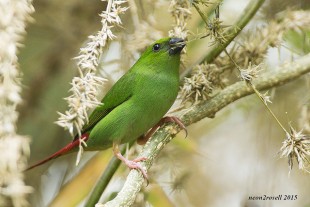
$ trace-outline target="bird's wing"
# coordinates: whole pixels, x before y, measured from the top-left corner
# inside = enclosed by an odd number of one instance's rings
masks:
[[[117,81],[110,90],[105,96],[102,100],[102,104],[97,107],[91,114],[89,117],[89,122],[83,126],[81,133],[82,134],[90,130],[102,119],[108,114],[115,108],[123,103],[129,99],[132,95],[134,83],[135,76],[134,73],[127,72],[129,73],[126,74]],[[74,139],[75,141],[78,137],[78,134]]]

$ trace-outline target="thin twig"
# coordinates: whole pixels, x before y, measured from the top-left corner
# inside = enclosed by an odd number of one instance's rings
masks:
[[[253,0],[248,3],[248,5],[244,10],[243,14],[241,14],[239,19],[237,20],[235,24],[230,27],[222,36],[226,37],[226,41],[222,44],[218,43],[216,43],[210,47],[206,53],[206,55],[202,57],[195,63],[181,74],[182,78],[188,75],[194,66],[203,62],[212,63],[217,56],[225,49],[248,23],[256,13],[260,7],[261,7],[265,0]]]
[[[228,29],[222,36],[226,37],[226,41],[222,44],[221,43],[217,43],[211,47],[204,58],[203,61],[208,63],[213,62],[213,61],[223,50],[223,49],[227,47],[230,43],[240,32],[248,23],[256,13],[261,6],[264,2],[266,0],[254,0],[250,2],[249,2],[247,7],[244,9],[244,13],[240,15],[240,17],[235,24]]]
[[[280,127],[285,133],[285,134],[289,134],[285,127],[283,125],[273,112],[266,102],[262,97],[261,93],[255,87],[252,82],[252,80],[244,80],[253,90],[257,96],[264,105],[268,111],[272,116]],[[241,71],[240,67],[233,59],[229,54],[225,47],[224,51],[229,58],[233,63],[239,71],[241,75]]]

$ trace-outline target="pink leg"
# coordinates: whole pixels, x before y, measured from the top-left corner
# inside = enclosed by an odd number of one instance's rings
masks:
[[[146,159],[148,158],[144,157],[137,158],[133,160],[129,160],[124,157],[120,152],[119,149],[118,144],[114,143],[113,144],[113,151],[115,156],[122,161],[131,169],[135,169],[140,170],[140,171],[143,175],[143,176],[147,181],[148,179],[147,174],[145,170],[143,168],[140,162],[143,161],[148,160]]]
[[[137,141],[138,144],[142,145],[146,143],[151,136],[155,133],[157,129],[163,125],[165,123],[169,122],[173,122],[177,124],[181,129],[185,130],[186,134],[186,138],[188,134],[188,133],[185,126],[181,121],[179,118],[172,116],[166,116],[168,117],[163,117],[157,124],[148,131],[146,135],[142,136],[139,137]]]

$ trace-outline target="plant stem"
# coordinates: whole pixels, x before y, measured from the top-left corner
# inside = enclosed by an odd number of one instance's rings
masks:
[[[113,157],[110,161],[103,173],[97,182],[96,185],[93,190],[90,194],[90,196],[84,206],[87,207],[94,207],[96,203],[98,203],[101,196],[104,191],[121,163],[121,160],[120,160],[115,157]],[[122,146],[121,150],[120,150],[123,155],[126,151],[126,146]],[[132,143],[129,143],[129,149],[133,144],[135,142],[130,142]]]
[[[264,2],[266,0],[254,0],[250,2],[249,2],[247,7],[245,8],[243,13],[234,25],[229,28],[222,36],[226,37],[226,41],[221,44],[222,43],[217,43],[211,47],[210,46],[210,50],[206,53],[206,56],[202,60],[208,63],[213,62],[214,60],[230,43],[240,32],[248,23],[256,13],[261,6]]]
[[[282,129],[286,134],[291,134],[289,133],[288,132],[280,121],[273,112],[267,104],[262,97],[260,93],[255,87],[252,82],[249,82],[249,83],[251,86],[253,90],[256,94],[267,109],[272,116],[276,121],[277,123]]]

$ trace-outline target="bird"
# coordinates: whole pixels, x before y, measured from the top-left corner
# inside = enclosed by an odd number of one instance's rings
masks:
[[[137,140],[142,140],[146,141],[163,123],[172,121],[177,123],[181,128],[185,129],[185,127],[177,117],[164,117],[173,104],[177,97],[179,86],[179,74],[181,51],[186,45],[185,40],[175,37],[169,37],[160,39],[149,45],[136,62],[112,87],[103,98],[100,105],[98,105],[90,115],[88,121],[82,128],[81,132],[77,134],[71,142],[61,149],[45,159],[27,168],[29,170],[61,156],[69,153],[78,151],[79,146],[82,141],[88,145],[84,150],[89,151],[96,151],[105,150],[112,147],[115,156],[122,161],[131,169],[135,169],[139,170],[147,180],[147,175],[140,163],[148,158],[142,157],[133,160],[129,160],[120,153],[119,145]]]

